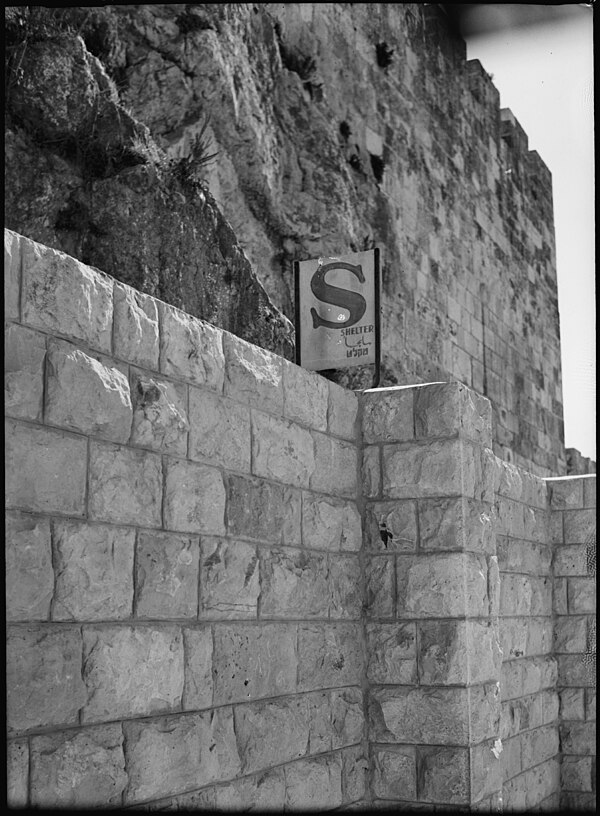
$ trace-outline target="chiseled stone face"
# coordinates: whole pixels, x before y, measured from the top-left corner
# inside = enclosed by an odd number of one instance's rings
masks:
[[[309,431],[294,423],[254,411],[252,415],[252,448],[253,474],[300,487],[307,487],[315,468],[315,456],[312,439]]]
[[[230,535],[256,540],[262,543],[297,545],[301,544],[301,496],[298,490],[266,481],[230,475],[228,479],[227,512],[228,531]]]
[[[195,463],[168,458],[166,465],[164,504],[164,524],[169,530],[193,533],[224,534],[225,490],[221,473],[218,469]]]
[[[413,402],[415,389],[398,387],[379,389],[375,391],[368,391],[360,396],[363,403],[363,413],[362,420],[364,441],[368,443],[379,442],[402,441],[414,439]]]
[[[257,615],[257,604],[260,591],[259,584],[259,561],[255,545],[226,539],[202,537],[201,544],[200,571],[200,617],[206,619],[255,619]]]
[[[4,365],[4,387],[5,415],[33,420],[41,420],[43,393],[44,360],[46,355],[46,338],[39,333],[18,325],[11,324],[5,328]]]
[[[131,618],[133,598],[133,573],[135,529],[103,525],[89,525],[77,522],[54,520],[54,544],[56,575],[56,591],[53,608],[53,619],[79,621],[122,619]]]
[[[201,708],[207,708],[212,705],[213,697],[213,674],[212,670],[213,640],[212,629],[210,624],[184,628],[185,683],[183,697],[183,710],[191,710]]]
[[[330,756],[301,760],[285,766],[285,808],[292,810],[310,809],[323,811],[338,807],[342,804],[342,769],[339,755]]]
[[[22,317],[25,324],[44,329],[84,342],[92,348],[110,354],[113,313],[112,295],[113,280],[65,254],[28,240],[23,243]]]
[[[327,563],[325,555],[300,550],[284,549],[267,551],[260,549],[261,571],[261,615],[265,617],[327,618],[329,609],[329,591],[327,579]]]
[[[315,464],[310,479],[310,489],[339,496],[354,498],[357,492],[357,475],[358,453],[354,445],[317,433],[313,431]]]
[[[89,516],[93,519],[116,523],[139,524],[145,527],[151,526],[161,527],[162,477],[162,465],[160,455],[105,443],[91,442],[89,482]]]
[[[21,275],[21,236],[13,231],[5,229],[4,232],[4,313],[5,319],[19,319],[19,306]]]
[[[240,773],[240,761],[233,725],[233,714],[231,708],[225,707],[214,710],[190,715],[125,722],[123,726],[125,737],[125,750],[129,781],[125,794],[125,803],[132,804],[167,796],[214,782],[232,779]]]
[[[368,623],[367,628],[368,659],[367,674],[370,681],[374,683],[403,685],[416,684],[417,680],[416,637],[416,623]]]
[[[193,537],[140,531],[137,544],[135,581],[136,591],[136,617],[154,619],[196,618],[198,609],[198,576],[199,548],[198,539]]]
[[[286,791],[285,768],[276,768],[263,774],[242,778],[226,784],[217,786],[214,790],[215,797],[214,806],[219,811],[254,810],[272,810],[283,812]]]
[[[283,415],[283,375],[281,358],[268,351],[252,345],[229,333],[224,333],[223,340],[226,367],[225,380],[225,394],[233,397],[242,404],[273,413],[278,416]]]
[[[123,736],[120,724],[116,723],[86,729],[82,731],[67,731],[47,736],[32,737],[31,760],[32,769],[31,788],[31,800],[33,806],[65,808],[74,807],[97,807],[116,806],[121,803],[121,795],[127,783],[123,746]]]
[[[361,574],[361,568],[357,555],[342,555],[330,554],[329,559],[327,579],[329,587],[330,613],[330,619],[360,619],[362,611]]]
[[[331,498],[308,493],[304,493],[302,503],[302,519],[303,545],[312,549],[358,551],[361,543],[361,524],[360,515],[355,504],[341,501]]]
[[[33,728],[62,725],[72,725],[78,722],[79,709],[85,704],[86,690],[81,678],[81,634],[78,626],[63,626],[54,629],[44,624],[40,625],[17,629],[9,633],[7,644],[7,719],[9,731],[17,732]]]
[[[8,419],[5,424],[6,506],[40,512],[56,512],[78,516],[84,515],[87,457],[87,442],[85,438],[41,427],[26,426]]]
[[[131,394],[133,406],[133,420],[130,444],[176,455],[185,456],[187,452],[187,439],[189,427],[187,415],[187,390],[185,385],[172,383],[168,381],[149,377],[139,372],[134,372],[132,378]]]
[[[329,394],[328,415],[328,424],[327,429],[329,433],[348,439],[355,439],[356,435],[356,420],[358,412],[358,397],[354,392],[344,389],[332,382],[327,382]]]
[[[205,390],[189,387],[190,434],[190,458],[208,461],[235,470],[249,473],[251,462],[251,443],[250,412],[248,407]]]
[[[205,386],[220,394],[223,389],[224,374],[223,335],[221,330],[160,301],[158,302],[160,329],[160,370],[164,374]]]
[[[81,716],[84,722],[95,722],[111,719],[125,718],[174,710],[180,705],[183,688],[183,644],[180,630],[172,625],[154,629],[144,626],[124,626],[106,625],[100,628],[84,627],[84,662],[83,677],[87,691],[87,699]]]
[[[362,664],[362,648],[357,625],[342,623],[300,623],[298,627],[298,686],[301,691],[314,689],[339,687],[359,684]]]
[[[21,740],[10,740],[7,745],[6,785],[7,795],[7,804],[10,809],[23,809],[27,807],[28,799],[29,767],[29,744],[27,739]]]
[[[449,804],[465,804],[469,803],[470,785],[468,748],[449,748],[432,747],[418,749],[417,771],[419,782],[419,800],[430,802],[441,802]]]
[[[50,525],[47,518],[17,513],[7,513],[5,520],[6,547],[5,552],[6,586],[6,612],[8,620],[48,620],[54,588],[54,577],[52,562]]]
[[[146,368],[157,371],[159,363],[159,334],[157,300],[124,284],[115,281],[114,290],[114,353],[116,357]]]
[[[383,799],[416,801],[417,795],[416,757],[415,748],[410,746],[402,746],[376,750],[374,754],[374,792],[377,797]]]
[[[327,380],[319,374],[302,368],[286,360],[282,360],[284,391],[284,417],[319,431],[325,431],[327,427],[328,393]]]
[[[365,527],[365,544],[368,549],[384,552],[389,551],[411,552],[416,549],[417,539],[417,522],[416,501],[395,501],[393,502],[385,502],[369,503],[366,508]]]
[[[263,697],[280,696],[296,692],[296,678],[298,667],[298,658],[296,652],[296,624],[274,623],[255,626],[236,624],[214,624],[213,678],[214,682],[214,704],[248,701]]]

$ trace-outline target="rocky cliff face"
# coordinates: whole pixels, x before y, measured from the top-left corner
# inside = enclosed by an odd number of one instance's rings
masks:
[[[464,43],[454,35],[437,5],[385,4],[264,4],[140,5],[61,10],[58,27],[70,26],[71,34],[34,44],[47,52],[47,60],[20,58],[18,28],[13,22],[8,152],[8,226],[71,253],[135,285],[269,348],[291,355],[289,323],[270,305],[257,280],[282,315],[293,316],[292,261],[379,246],[383,254],[383,384],[459,379],[491,399],[494,410],[495,453],[543,474],[564,472],[561,377],[550,174],[509,111],[500,111],[498,93],[478,62],[466,62]],[[76,137],[66,146],[40,127],[40,112],[28,101],[39,96],[49,101],[77,80],[76,66],[85,63],[98,90],[83,93],[87,114],[76,118],[67,94],[62,123]],[[356,388],[370,384],[370,371],[354,369],[335,378]],[[203,157],[216,150],[216,160],[206,163]],[[34,66],[48,63],[48,74]]]

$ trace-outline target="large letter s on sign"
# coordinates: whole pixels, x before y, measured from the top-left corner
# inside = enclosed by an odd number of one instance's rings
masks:
[[[312,277],[310,285],[311,290],[317,299],[323,302],[343,308],[350,312],[348,319],[341,321],[330,321],[322,318],[314,308],[310,309],[313,320],[313,329],[323,325],[329,328],[344,328],[354,325],[363,317],[367,305],[365,299],[358,293],[328,284],[325,280],[326,273],[333,269],[347,269],[362,283],[366,281],[360,265],[354,265],[340,261],[320,266]]]

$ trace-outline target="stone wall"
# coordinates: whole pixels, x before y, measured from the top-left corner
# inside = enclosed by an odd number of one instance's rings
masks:
[[[65,255],[7,230],[5,234],[5,323],[7,655],[9,801],[13,806],[74,807],[345,809],[366,805],[387,806],[527,810],[593,806],[594,696],[585,660],[595,630],[593,478],[545,480],[497,458],[492,449],[490,401],[456,381],[353,392],[137,291]]]
[[[58,252],[6,232],[6,442],[9,785],[12,804],[49,807],[129,806],[165,800],[180,807],[272,806],[276,808],[337,807],[363,798],[366,765],[363,747],[361,599],[359,578],[360,518],[357,507],[357,398],[353,393],[130,288]]]
[[[554,649],[558,663],[558,688],[560,699],[560,734],[562,754],[561,777],[561,808],[567,810],[595,810],[596,802],[596,584],[596,476],[584,476],[550,480],[551,533],[554,544],[554,609],[556,617]]]
[[[566,474],[551,175],[511,112],[500,108],[498,91],[479,61],[466,61],[466,45],[449,24],[442,4],[408,3],[147,4],[52,10],[52,26],[35,14],[10,15],[7,84],[6,226],[75,256],[146,292],[291,359],[293,300],[292,261],[379,246],[382,253],[382,385],[458,380],[491,399],[494,453],[543,477]],[[339,380],[358,389],[371,382],[371,371],[338,372]],[[217,151],[216,161],[203,165],[193,144],[200,133],[209,141],[203,155]]]

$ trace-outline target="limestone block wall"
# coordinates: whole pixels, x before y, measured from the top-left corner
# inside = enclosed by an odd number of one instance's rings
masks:
[[[373,803],[378,807],[530,810],[593,806],[595,698],[588,668],[595,628],[595,534],[594,477],[543,480],[493,454],[490,401],[457,382],[384,388],[356,394],[117,281],[90,267],[8,230],[5,234],[6,581],[9,803],[13,806],[60,807],[345,809]]]
[[[357,502],[357,397],[336,385],[128,287],[64,255],[7,231],[5,237],[6,364],[7,650],[9,800],[13,806],[72,807],[162,805],[177,807],[335,808],[363,799],[366,764],[363,741],[361,600],[359,570],[361,528]]]
[[[559,775],[559,708],[556,688],[557,668],[553,654],[552,549],[548,533],[547,487],[544,480],[505,462],[496,462],[496,521],[497,549],[500,573],[500,638],[503,655],[501,685],[502,710],[501,723],[503,783],[503,801],[505,809],[521,811],[538,808],[558,809]]]
[[[369,731],[373,800],[380,805],[394,804],[399,808],[446,806],[497,810],[502,791],[500,724],[500,648],[498,624],[499,577],[493,523],[494,475],[489,402],[458,383],[379,389],[362,394],[363,468],[366,501],[364,534],[366,595],[367,675],[369,682]]]
[[[561,778],[561,809],[596,810],[596,762],[595,735],[596,614],[596,477],[591,475],[550,480],[551,531],[554,544],[554,607],[556,616],[554,649],[558,663],[558,689],[560,700],[560,734],[562,753]]]

